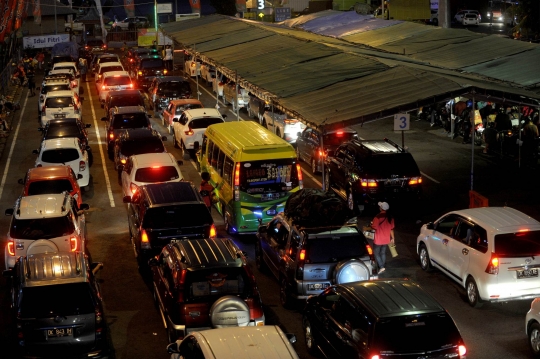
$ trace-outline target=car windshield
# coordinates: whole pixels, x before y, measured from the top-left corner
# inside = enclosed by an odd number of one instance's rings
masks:
[[[387,318],[382,318],[376,326],[375,340],[374,347],[380,348],[381,351],[395,353],[409,353],[407,352],[422,353],[431,352],[450,348],[460,341],[461,337],[451,317],[446,313],[434,313],[432,314],[426,314]],[[439,357],[433,352],[432,357]]]
[[[163,92],[178,91],[182,91],[180,92],[187,91],[191,91],[190,84],[186,81],[169,81],[163,83],[159,85],[159,91]]]
[[[47,179],[49,180],[37,181],[31,182],[29,186],[27,195],[55,194],[65,191],[72,192],[73,188],[70,181],[67,179]]]
[[[179,178],[179,174],[177,170],[174,166],[160,166],[154,167],[142,168],[138,169],[135,175],[135,181],[139,182],[150,183],[165,182],[175,180]]]
[[[54,63],[65,62],[71,62],[74,60],[70,57],[72,56],[54,56],[52,59],[53,65]]]
[[[111,97],[110,102],[109,108],[111,108],[117,106],[140,106],[138,105],[144,106],[144,101],[141,97],[140,95],[118,95],[120,96],[115,96]]]
[[[146,59],[142,61],[141,62],[141,68],[159,68],[164,67],[164,64],[162,59],[160,58],[157,58],[153,59]]]
[[[54,70],[66,70],[75,71],[75,67],[73,66],[57,66],[59,67],[54,67]]]
[[[241,164],[240,179],[240,190],[252,194],[258,194],[272,192],[287,192],[299,185],[297,170],[295,163],[295,159],[280,159],[276,160],[271,160],[247,162]],[[213,164],[214,168],[219,168],[219,161],[222,156],[218,156],[216,165]],[[214,163],[214,157],[211,162]],[[226,167],[228,162],[224,163]]]
[[[70,125],[57,125],[49,126],[45,135],[44,139],[58,138],[69,137],[79,137],[81,134],[79,127],[75,124]]]
[[[222,123],[225,121],[221,118],[216,118],[210,117],[208,118],[201,118],[192,120],[189,124],[189,128],[194,129],[203,129],[213,124]]]
[[[47,98],[45,102],[45,106],[48,108],[58,108],[73,107],[73,101],[72,97],[53,97],[51,98]]]
[[[106,72],[118,71],[122,71],[124,70],[122,66],[118,65],[114,66],[104,66],[100,68],[100,72],[98,73],[102,74]]]
[[[383,178],[389,178],[393,175],[413,177],[414,176],[420,176],[420,172],[416,163],[410,153],[401,153],[397,154],[391,154],[389,155],[385,154],[371,157],[366,160],[360,170],[368,173],[373,176]],[[362,163],[364,162],[358,159],[358,163]]]
[[[174,206],[173,205],[160,207],[156,207],[148,209],[144,219],[143,227],[155,229],[180,228],[189,227],[195,227],[206,226],[210,227],[213,223],[212,217],[204,204],[200,203],[201,204],[186,204]]]
[[[324,136],[323,141],[323,146],[338,146],[342,144],[343,142],[352,140],[356,134],[351,132],[337,131],[338,132],[328,134]]]
[[[146,116],[146,114],[141,112],[141,113],[122,114],[118,114],[114,115],[113,121],[112,125],[113,129],[121,129],[140,128],[144,128],[149,126],[149,122]]]
[[[64,215],[66,216],[48,218],[26,219],[18,219],[15,217],[12,218],[12,223],[10,229],[10,234],[11,238],[29,240],[48,239],[71,235],[74,231],[74,225],[69,215]]]
[[[107,77],[104,81],[104,85],[109,86],[129,85],[131,82],[129,76],[113,76],[111,77]]]
[[[88,283],[72,283],[68,284],[63,284],[29,287],[24,288],[20,305],[22,318],[38,318],[63,317],[77,315],[84,315],[88,318],[88,314],[93,314],[89,317],[94,318],[95,307],[91,290]]]
[[[165,149],[163,143],[160,138],[155,137],[150,138],[146,138],[142,140],[134,141],[124,141],[121,146],[121,154],[127,157],[134,155],[149,153],[160,153],[165,152]]]
[[[98,59],[98,63],[102,63],[115,62],[119,62],[118,58],[116,57],[101,57]]]
[[[365,242],[361,240],[360,234],[355,236],[348,236],[313,238],[307,241],[305,246],[307,257],[310,263],[321,263],[338,262],[344,259],[355,257],[362,257],[368,254],[365,243]]]
[[[191,109],[195,109],[202,108],[202,105],[198,104],[184,104],[186,105],[176,107],[175,114],[180,115],[186,110]]]
[[[475,19],[477,16],[478,15],[471,13],[469,13],[465,15],[465,18],[471,18]]]
[[[77,149],[71,148],[65,149],[53,149],[44,151],[41,157],[41,162],[52,163],[57,163],[64,164],[69,162],[74,161],[79,159],[79,153]]]
[[[540,255],[540,231],[525,231],[521,232],[500,234],[495,235],[494,240],[494,250],[500,257],[523,257],[536,256]]]
[[[188,272],[185,287],[187,292],[186,301],[207,301],[209,297],[220,297],[226,295],[236,295],[245,296],[253,290],[245,271],[242,267],[227,268],[215,268],[192,271]]]
[[[65,83],[67,84],[48,85],[43,86],[41,92],[42,94],[46,94],[50,91],[71,90],[69,84]]]

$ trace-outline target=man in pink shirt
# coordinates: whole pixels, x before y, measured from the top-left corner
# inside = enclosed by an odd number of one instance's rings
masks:
[[[386,202],[379,202],[380,213],[376,215],[371,223],[372,228],[375,230],[374,243],[374,253],[375,259],[379,268],[379,273],[385,272],[386,252],[387,247],[390,243],[394,244],[394,220],[391,215],[387,212],[389,209],[389,204]]]

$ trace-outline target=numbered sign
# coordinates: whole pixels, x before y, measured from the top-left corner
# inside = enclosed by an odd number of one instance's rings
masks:
[[[265,0],[258,0],[257,5],[257,9],[260,10],[264,10],[265,8]]]
[[[402,131],[409,130],[410,128],[410,115],[408,114],[395,114],[394,117],[394,130],[397,131]]]

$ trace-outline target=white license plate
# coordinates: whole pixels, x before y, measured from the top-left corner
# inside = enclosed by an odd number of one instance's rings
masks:
[[[312,284],[308,284],[308,290],[323,290],[329,287],[331,285],[328,283],[314,283]]]
[[[73,328],[55,328],[53,329],[46,329],[47,337],[58,337],[69,336],[73,335]]]
[[[261,196],[261,200],[263,201],[267,201],[275,199],[279,199],[280,198],[280,194],[278,193],[270,193],[268,194],[262,194]]]
[[[520,279],[534,277],[538,277],[538,269],[534,268],[533,269],[523,270],[518,270],[517,273],[517,279]]]
[[[64,118],[67,116],[64,114],[54,114],[54,118]]]

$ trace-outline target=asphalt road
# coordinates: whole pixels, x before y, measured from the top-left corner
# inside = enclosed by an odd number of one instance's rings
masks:
[[[530,358],[524,327],[525,314],[530,305],[529,301],[500,304],[486,304],[480,310],[469,307],[464,298],[464,290],[440,272],[425,273],[420,269],[415,252],[415,244],[421,223],[433,220],[449,210],[468,207],[468,192],[472,187],[488,198],[491,206],[510,205],[540,220],[539,193],[536,183],[540,174],[537,170],[526,167],[520,169],[515,161],[481,155],[481,147],[475,147],[473,158],[470,145],[462,145],[460,139],[451,140],[438,128],[431,128],[427,122],[412,121],[410,130],[404,134],[404,144],[414,156],[424,176],[424,197],[417,203],[408,203],[400,207],[393,206],[396,216],[398,258],[388,260],[387,270],[381,277],[406,277],[418,282],[449,311],[461,332],[469,351],[468,358],[476,359],[499,358]],[[84,83],[83,120],[90,125],[90,142],[94,155],[94,161],[91,171],[93,180],[92,189],[83,193],[83,200],[91,206],[87,214],[89,247],[93,260],[103,262],[105,266],[99,275],[105,306],[105,312],[117,358],[128,359],[140,359],[167,358],[165,331],[160,317],[153,303],[152,292],[139,274],[129,239],[125,206],[112,163],[107,157],[104,141],[104,125],[99,121],[105,112],[99,107],[94,83]],[[35,159],[32,150],[38,148],[40,141],[37,117],[37,97],[26,98],[26,89],[21,102],[23,108],[14,120],[12,133],[0,162],[1,181],[0,186],[0,209],[11,208],[22,188],[17,182],[34,163]],[[274,278],[258,273],[254,265],[254,237],[239,237],[234,240],[247,252],[262,295],[267,324],[279,324],[287,332],[295,333],[299,339],[295,346],[301,358],[311,358],[306,352],[301,325],[301,310],[285,310],[279,304],[278,286]],[[12,358],[11,349],[15,343],[9,311],[9,287],[5,278],[0,278],[0,344],[3,349],[0,357]],[[371,139],[388,137],[401,145],[402,133],[393,131],[393,119],[384,119],[359,125],[356,129],[362,138]],[[182,170],[184,177],[198,185],[200,178],[192,162],[185,156]],[[312,176],[307,166],[303,163],[305,187],[320,187],[321,176]],[[206,86],[200,83],[200,98],[205,106],[213,107],[217,104]],[[1,216],[0,221],[0,248],[5,248],[5,234],[9,227],[9,217]],[[172,136],[168,135],[167,150],[182,159],[183,153],[173,147]],[[228,121],[236,120],[236,115],[220,102],[220,110],[228,115]],[[214,211],[214,217],[221,235],[225,235],[221,218]],[[374,213],[367,213],[358,219],[360,224],[368,223]],[[153,117],[154,128],[166,135],[166,129]],[[0,260],[0,267],[5,268],[3,255]],[[197,91],[193,82],[193,92],[197,98]],[[247,116],[242,110],[241,117],[246,120]]]

